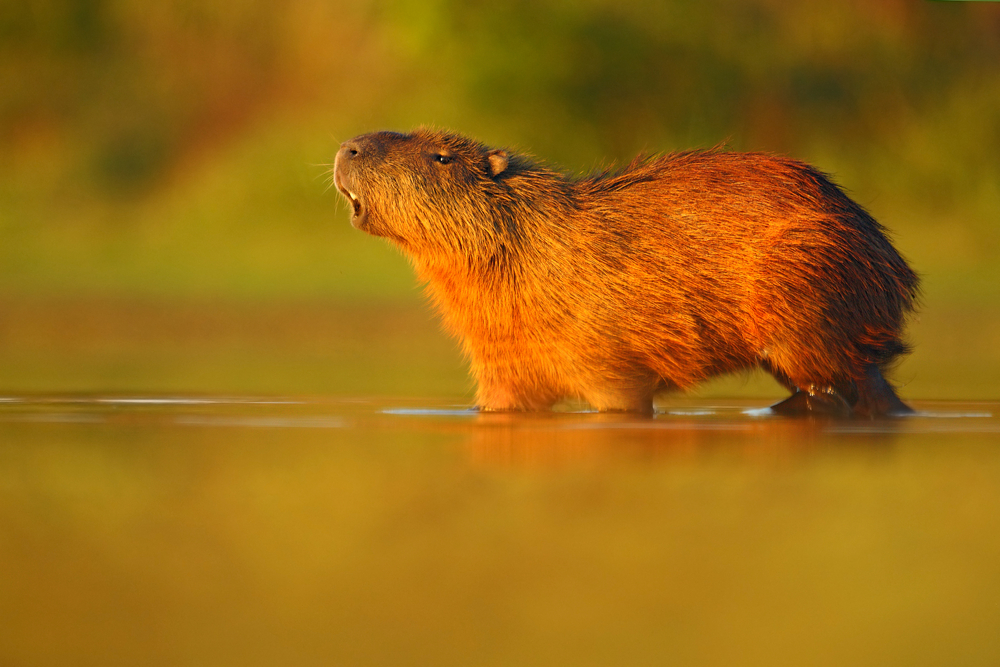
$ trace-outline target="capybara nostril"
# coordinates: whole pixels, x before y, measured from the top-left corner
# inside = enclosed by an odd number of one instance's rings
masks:
[[[337,155],[337,159],[350,159],[358,156],[360,147],[356,141],[353,140],[342,143]]]

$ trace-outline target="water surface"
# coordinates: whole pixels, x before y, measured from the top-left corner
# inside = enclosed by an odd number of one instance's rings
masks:
[[[916,417],[876,422],[787,419],[766,415],[761,402],[673,399],[653,418],[588,413],[478,414],[455,401],[231,396],[0,396],[0,664],[420,665],[853,664],[890,665],[999,664],[1000,644],[1000,403],[915,402]]]

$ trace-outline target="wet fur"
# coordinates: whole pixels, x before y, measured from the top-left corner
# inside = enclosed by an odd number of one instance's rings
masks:
[[[654,393],[663,389],[682,390],[721,374],[762,366],[793,392],[786,409],[874,416],[908,411],[883,377],[883,371],[908,349],[900,337],[906,316],[913,310],[919,280],[887,239],[883,228],[825,176],[805,163],[761,153],[694,151],[638,159],[623,169],[572,179],[514,152],[492,149],[458,135],[422,129],[409,134],[375,133],[344,142],[333,173],[339,189],[358,198],[355,224],[366,232],[388,238],[409,256],[449,330],[461,340],[478,385],[477,404],[487,410],[545,409],[566,396],[583,399],[599,410],[650,411]]]

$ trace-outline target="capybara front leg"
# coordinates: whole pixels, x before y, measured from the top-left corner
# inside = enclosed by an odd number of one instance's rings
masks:
[[[548,410],[560,397],[546,387],[536,386],[527,386],[510,379],[490,378],[479,380],[479,388],[477,392],[477,408],[482,411],[529,411]]]

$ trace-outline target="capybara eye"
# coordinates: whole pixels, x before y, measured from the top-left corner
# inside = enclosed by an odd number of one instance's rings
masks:
[[[441,164],[448,164],[452,162],[453,158],[452,156],[443,154],[437,154],[434,156],[434,160]]]

